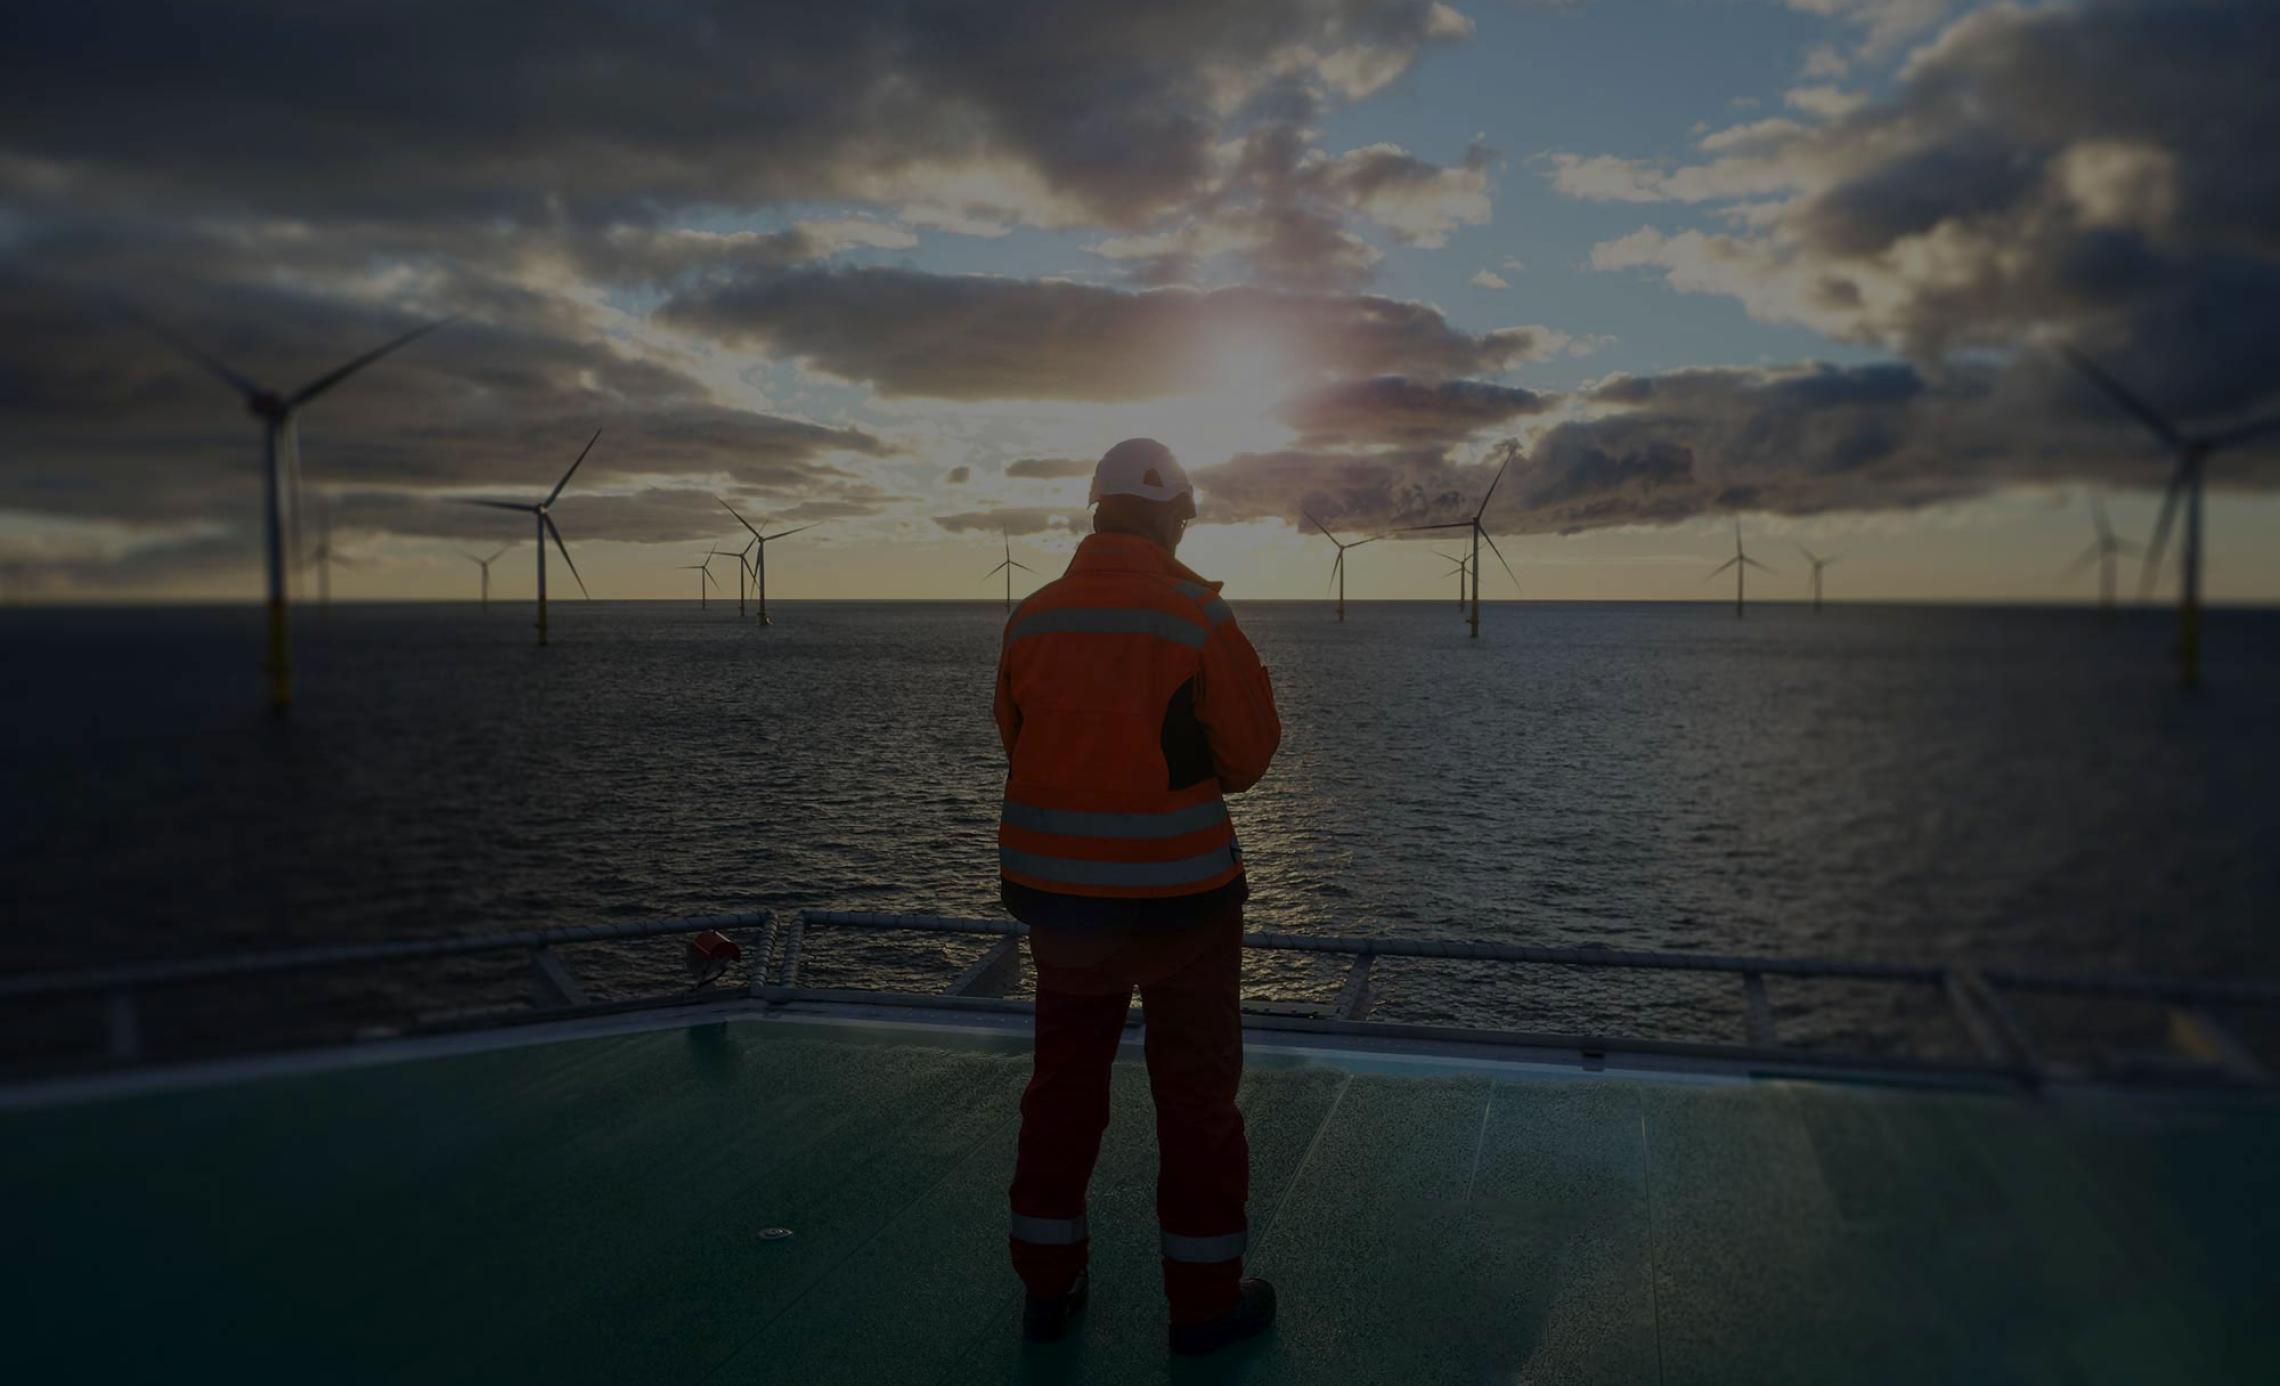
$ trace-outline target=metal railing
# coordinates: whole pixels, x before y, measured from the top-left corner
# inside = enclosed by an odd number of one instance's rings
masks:
[[[109,1054],[115,1061],[132,1062],[144,1056],[139,997],[144,991],[285,974],[516,951],[529,954],[533,1005],[542,1010],[590,1010],[595,1006],[581,981],[553,950],[563,946],[750,928],[763,929],[760,952],[764,959],[772,944],[773,913],[765,909],[749,913],[485,934],[243,952],[190,959],[152,961],[0,977],[0,1004],[89,995],[105,997]]]
[[[1253,1003],[1246,1022],[1259,1028],[1570,1051],[1588,1058],[1615,1053],[1674,1056],[1810,1070],[1817,1067],[1979,1075],[2033,1086],[2055,1072],[2012,999],[2040,995],[2140,1001],[2163,1007],[2179,1070],[2132,1077],[2270,1086],[2272,1070],[2225,1022],[2222,1012],[2243,1009],[2280,1011],[2280,985],[2054,972],[1583,947],[1547,947],[1490,941],[1306,935],[1258,930],[1243,937],[1247,949],[1347,957],[1335,997],[1326,1004]],[[745,950],[743,998],[771,1007],[830,1004],[1020,1011],[1018,941],[1028,930],[1011,920],[819,910],[799,910],[783,928],[766,909],[716,916],[255,952],[0,977],[0,1004],[82,996],[102,997],[107,1007],[109,1058],[127,1064],[146,1057],[137,998],[151,990],[293,973],[514,951],[529,955],[531,1018],[623,1012],[731,995],[703,980],[684,992],[597,1003],[557,948],[719,931],[760,931]],[[1530,966],[1681,972],[1730,976],[1739,990],[1744,1034],[1733,1042],[1666,1041],[1632,1036],[1561,1034],[1371,1020],[1372,970],[1381,958],[1481,961]],[[1827,1053],[1783,1042],[1767,989],[1768,977],[1834,979],[1935,989],[1974,1057],[1969,1060]],[[992,944],[934,993],[805,985],[803,954],[810,929],[987,937]],[[519,1017],[489,1012],[483,1022],[506,1023]]]

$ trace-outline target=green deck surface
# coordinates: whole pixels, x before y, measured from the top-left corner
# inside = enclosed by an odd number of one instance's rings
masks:
[[[1008,1039],[768,1021],[653,1031],[0,1114],[0,1175],[7,1189],[11,1324],[0,1337],[0,1380],[739,1382],[1251,1381],[1256,1382],[2268,1382],[2280,1379],[2279,1118],[2270,1105],[2169,1099],[2023,1098],[1787,1082],[1685,1082],[1516,1069],[1448,1073],[1255,1054],[1242,1094],[1254,1149],[1253,1267],[1281,1288],[1283,1319],[1269,1337],[1202,1364],[1167,1359],[1152,1225],[1153,1129],[1142,1072],[1119,1066],[1116,1117],[1093,1194],[1094,1300],[1070,1342],[1026,1350],[1015,1337],[1019,1290],[1005,1261],[1004,1205],[1025,1056]]]

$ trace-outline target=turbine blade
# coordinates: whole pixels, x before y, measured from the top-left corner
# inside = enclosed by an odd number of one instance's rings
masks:
[[[2095,541],[2078,556],[2061,571],[2061,577],[2072,577],[2085,570],[2098,561],[2108,550],[2106,545],[2099,541]]]
[[[2109,518],[2101,497],[2093,492],[2088,497],[2089,505],[2092,512],[2094,527],[2101,539],[2111,539],[2112,533]]]
[[[1389,533],[1411,532],[1454,529],[1471,530],[1473,521],[1464,521],[1404,526],[1398,527]]]
[[[530,513],[538,508],[533,504],[509,502],[485,499],[465,498],[452,498],[455,503]]]
[[[1021,571],[1035,574],[1035,570],[1017,561],[1010,561],[1010,566]]]
[[[2069,346],[2061,345],[2058,349],[2070,363],[2113,401],[2141,422],[2172,448],[2183,448],[2186,444],[2163,416],[2133,394],[2086,356]]]
[[[1739,561],[1749,566],[1771,574],[1777,571],[1753,558],[1744,555],[1739,557]]]
[[[577,570],[564,541],[550,515],[541,516],[546,529],[553,539],[564,562],[569,568],[580,587],[582,596],[590,600],[590,594]]]
[[[2141,595],[2149,596],[2154,586],[2161,558],[2182,492],[2186,474],[2185,466],[2180,464],[2175,470],[2167,487],[2154,530],[2149,538],[2147,550],[2141,572]]]
[[[1476,510],[1474,519],[1478,520],[1485,512],[1487,506],[1508,467],[1514,451],[1509,444],[1502,448],[1504,456],[1499,468]]]
[[[1302,509],[1301,514],[1321,532],[1326,536],[1331,538],[1333,543],[1338,542],[1334,534],[1317,518],[1308,511]]]
[[[987,577],[994,576],[1007,568],[1010,564],[1002,562],[998,565],[994,566],[983,576]]]
[[[2211,435],[2203,440],[2203,446],[2211,450],[2234,446],[2270,431],[2280,428],[2280,413]]]
[[[1715,577],[1726,570],[1735,566],[1739,559],[1729,559],[1722,563],[1705,575],[1702,581],[1706,582],[1711,578]]]
[[[1481,536],[1491,551],[1497,557],[1513,584],[1515,589],[1519,590],[1521,586],[1516,575],[1495,544],[1493,537],[1483,528]]]
[[[513,544],[509,544],[504,546],[488,558],[482,561],[487,564],[496,560],[504,554]]]
[[[1344,554],[1342,548],[1335,557],[1326,582],[1325,591],[1327,595],[1335,587],[1340,571],[1341,573]]]
[[[1808,561],[1816,566],[1822,566],[1824,562],[1803,545],[1799,543],[1793,545]]]
[[[261,387],[149,315],[132,306],[122,305],[124,311],[143,327],[178,352],[246,397],[263,393]]]
[[[456,315],[426,323],[350,361],[304,386],[288,398],[288,406],[296,408],[311,401],[359,371],[417,339],[455,320]]]
[[[550,506],[554,503],[598,440],[602,429],[598,427],[569,469],[549,494],[544,504]]]
[[[781,539],[818,526],[819,522],[807,524],[789,530],[781,531],[775,534],[764,536],[768,542]]]
[[[303,485],[298,446],[297,419],[289,414],[281,423],[284,481],[284,524],[286,536],[286,552],[292,556],[291,565],[304,566],[307,560],[302,548]]]
[[[753,535],[756,542],[760,539],[760,532],[727,502],[716,494],[715,499]]]

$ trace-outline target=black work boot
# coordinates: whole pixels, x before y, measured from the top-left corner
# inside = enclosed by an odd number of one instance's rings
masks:
[[[1034,1342],[1054,1342],[1063,1337],[1071,1321],[1084,1304],[1088,1288],[1089,1271],[1080,1271],[1067,1293],[1054,1298],[1025,1297],[1022,1328],[1024,1339]]]
[[[1239,1301],[1227,1312],[1213,1319],[1191,1324],[1175,1324],[1170,1327],[1169,1343],[1172,1353],[1184,1355],[1203,1355],[1261,1333],[1273,1323],[1276,1312],[1276,1294],[1272,1285],[1264,1279],[1246,1278],[1239,1283]]]

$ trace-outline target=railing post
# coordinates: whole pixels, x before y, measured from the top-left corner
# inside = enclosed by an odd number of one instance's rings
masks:
[[[1018,936],[1008,934],[1002,937],[954,980],[945,991],[946,996],[1002,997],[1018,983],[1020,969]]]
[[[796,913],[787,935],[781,985],[787,989],[797,988],[799,982],[799,974],[806,921],[806,911]]]
[[[1746,971],[1741,974],[1747,1009],[1747,1022],[1749,1041],[1755,1046],[1770,1048],[1778,1046],[1774,1020],[1763,974],[1756,971]]]
[[[1961,1023],[1984,1055],[2017,1066],[2029,1083],[2040,1083],[2045,1068],[2024,1028],[2010,1008],[1976,969],[1953,967],[1943,974],[1943,987]]]
[[[539,945],[532,950],[531,959],[532,1002],[543,1009],[582,1007],[590,1004],[590,998],[580,982],[549,945]]]
[[[2272,1075],[2256,1056],[2211,1013],[2200,1007],[2177,1005],[2168,1008],[2169,1033],[2172,1044],[2190,1057],[2215,1065],[2233,1078],[2250,1083],[2270,1083]]]
[[[1331,1011],[1332,1019],[1358,1021],[1365,1017],[1371,1001],[1368,989],[1368,982],[1376,954],[1369,952],[1363,952],[1356,955],[1348,971]]]

